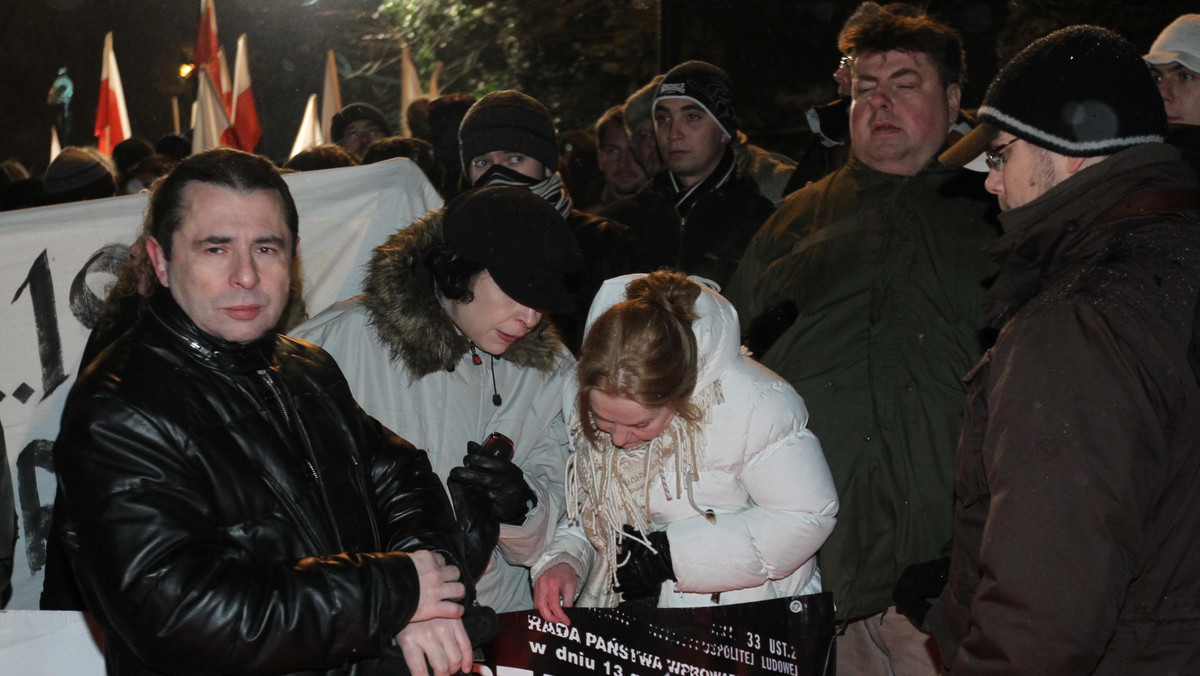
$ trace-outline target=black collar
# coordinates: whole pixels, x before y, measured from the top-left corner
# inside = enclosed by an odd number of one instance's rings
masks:
[[[152,296],[148,304],[150,316],[144,320],[156,325],[159,333],[170,343],[182,352],[204,365],[215,370],[236,373],[249,373],[268,368],[272,365],[277,336],[273,331],[260,339],[246,344],[230,342],[203,332],[179,306],[168,289],[160,288]]]

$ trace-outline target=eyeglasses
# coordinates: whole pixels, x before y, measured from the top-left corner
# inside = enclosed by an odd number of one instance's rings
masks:
[[[848,56],[842,56],[838,64],[837,70],[849,67],[854,62],[854,57],[846,55]]]
[[[1005,163],[1005,156],[1001,153],[1019,139],[1014,137],[1013,139],[997,147],[985,151],[985,162],[989,169],[998,171],[1002,169]]]

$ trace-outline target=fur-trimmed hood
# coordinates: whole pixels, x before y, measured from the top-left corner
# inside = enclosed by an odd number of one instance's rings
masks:
[[[430,213],[410,226],[395,233],[382,245],[376,248],[369,263],[364,284],[364,304],[381,341],[388,347],[392,360],[401,360],[410,378],[417,379],[435,371],[453,368],[470,349],[471,343],[449,318],[433,293],[432,283],[422,265],[426,253],[443,242],[443,210]],[[554,370],[556,353],[564,349],[556,331],[545,317],[536,329],[510,346],[502,358],[520,367],[531,367],[546,373]]]

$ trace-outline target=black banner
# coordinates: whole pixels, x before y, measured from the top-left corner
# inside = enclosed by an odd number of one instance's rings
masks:
[[[498,636],[485,647],[485,662],[476,670],[496,676],[592,676],[643,676],[652,675],[719,676],[729,674],[748,676],[831,676],[834,672],[834,610],[830,592],[737,605],[682,609],[566,609],[572,625],[544,622],[536,611],[502,614]]]

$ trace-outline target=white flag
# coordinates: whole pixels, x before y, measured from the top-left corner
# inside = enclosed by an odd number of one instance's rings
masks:
[[[195,108],[192,147],[193,153],[224,145],[221,138],[231,126],[220,97],[206,69],[199,69],[198,74],[199,84]]]
[[[50,163],[60,154],[61,150],[60,140],[59,140],[56,127],[52,125],[51,130]]]
[[[326,140],[330,139],[330,133],[332,118],[342,107],[339,82],[337,72],[335,54],[331,49],[327,54],[327,59],[324,80],[324,89],[322,95],[322,103],[320,123],[321,138]]]
[[[305,149],[322,144],[324,139],[317,117],[316,106],[317,95],[313,94],[308,98],[302,122],[290,153],[289,159]]]

